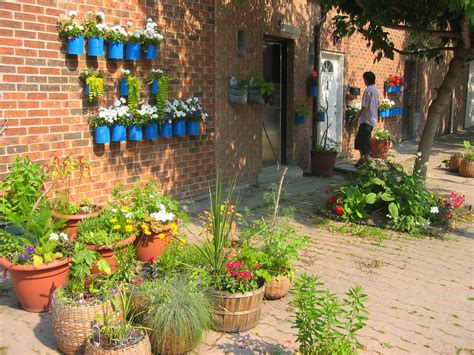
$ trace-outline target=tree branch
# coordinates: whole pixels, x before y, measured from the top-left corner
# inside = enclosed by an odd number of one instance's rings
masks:
[[[451,50],[449,51],[455,50],[456,47],[442,47],[430,48],[417,51],[406,51],[398,49],[393,46],[391,46],[389,47],[393,49],[392,50],[400,54],[405,55],[414,55],[428,52],[432,51]]]
[[[383,25],[383,27],[391,29],[400,30],[411,32],[417,32],[423,34],[431,35],[437,37],[460,39],[461,35],[458,33],[449,31],[431,30],[424,30],[402,25]]]

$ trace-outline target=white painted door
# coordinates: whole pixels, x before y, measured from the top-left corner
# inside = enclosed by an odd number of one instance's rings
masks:
[[[326,122],[319,122],[319,140],[321,140],[326,129],[329,140],[338,144],[338,150],[341,150],[342,131],[343,79],[343,56],[338,54],[328,53],[323,52],[321,56],[320,67],[320,73],[319,90],[320,94],[319,103],[327,111]]]
[[[469,62],[469,74],[467,88],[467,98],[466,107],[465,124],[465,128],[467,128],[474,127],[474,61]]]

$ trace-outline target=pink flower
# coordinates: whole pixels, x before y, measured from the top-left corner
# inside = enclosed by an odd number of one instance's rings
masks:
[[[311,71],[311,76],[313,77],[317,77],[318,75],[316,71],[314,70]]]
[[[153,262],[155,258],[155,256],[151,256],[148,260],[148,262]]]

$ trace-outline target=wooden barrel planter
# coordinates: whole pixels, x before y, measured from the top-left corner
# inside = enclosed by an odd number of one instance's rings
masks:
[[[144,334],[142,339],[136,343],[119,349],[109,349],[96,346],[90,341],[87,341],[85,347],[85,355],[147,355],[152,355],[151,346],[149,338],[147,334]]]
[[[239,332],[248,330],[256,326],[260,318],[262,304],[265,288],[265,283],[263,286],[256,290],[250,292],[233,294],[225,292],[217,292],[216,296],[220,298],[217,308],[214,312],[215,313],[214,322],[214,329],[223,332]]]
[[[463,158],[461,155],[454,155],[450,157],[448,165],[448,170],[451,172],[458,172],[460,167],[461,162]]]
[[[68,236],[71,241],[74,240],[77,235],[78,229],[78,224],[82,221],[88,218],[97,217],[100,213],[100,211],[88,213],[87,214],[67,215],[58,213],[53,210],[51,213],[52,217],[56,219],[61,219],[66,220],[66,226],[62,229]]]
[[[265,299],[270,300],[277,300],[287,296],[291,287],[291,282],[290,278],[286,275],[280,275],[272,278],[272,281],[266,284],[264,295]]]
[[[372,138],[370,141],[371,151],[372,149],[372,155],[370,155],[374,158],[382,159],[386,159],[388,157],[388,153],[390,148],[390,140],[384,139],[378,139]]]
[[[115,256],[119,250],[124,248],[135,241],[136,237],[135,235],[132,235],[127,238],[114,244],[105,246],[87,245],[86,247],[89,249],[96,250],[105,261],[110,265],[112,273],[117,270],[117,261]],[[95,265],[93,265],[92,270],[92,274],[98,274],[100,273]]]
[[[459,169],[459,173],[462,177],[466,177],[473,178],[474,176],[474,161],[467,160],[463,158],[460,163]]]
[[[91,325],[97,318],[97,316],[103,316],[113,309],[112,305],[110,301],[101,302],[97,304],[87,305],[73,305],[61,304],[55,291],[52,300],[52,315],[53,333],[56,340],[56,345],[60,351],[67,355],[84,354],[86,341],[89,334],[92,330]]]

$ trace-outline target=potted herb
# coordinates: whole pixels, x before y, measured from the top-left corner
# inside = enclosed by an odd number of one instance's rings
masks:
[[[88,98],[90,103],[96,98],[102,98],[104,95],[104,72],[102,69],[96,70],[93,68],[87,68],[82,70],[80,74],[80,78],[85,84],[84,93]]]
[[[138,30],[128,32],[126,37],[125,56],[126,60],[140,60],[140,55],[141,45],[143,34],[143,30],[137,29]],[[133,25],[132,21],[127,22],[127,27],[131,28]]]
[[[229,102],[235,104],[243,104],[247,103],[249,81],[244,79],[239,80],[235,77],[231,77],[229,80]]]
[[[361,109],[361,103],[356,103],[358,104],[355,104],[347,106],[345,113],[345,120],[347,124],[352,124],[357,116],[357,115]]]
[[[305,105],[301,104],[296,108],[296,112],[295,123],[299,125],[304,124],[306,116],[308,116],[310,112],[308,108]]]
[[[319,142],[312,151],[311,159],[312,169],[312,174],[318,176],[324,176],[324,177],[332,175],[332,171],[335,165],[338,152],[337,150],[338,144],[328,137],[328,132],[331,125],[327,119],[326,124],[326,128],[323,133]]]
[[[186,118],[188,115],[189,108],[183,100],[179,99],[174,99],[172,102],[170,101],[167,102],[166,111],[166,115],[171,119],[172,123],[172,132],[173,136],[181,136],[186,134]]]
[[[459,174],[464,177],[474,177],[474,151],[469,141],[465,140],[463,143],[466,150],[467,151],[463,154],[463,158],[460,163],[459,170]]]
[[[203,122],[207,119],[208,115],[203,108],[200,103],[198,97],[192,97],[184,101],[188,107],[186,127],[186,133],[189,135],[200,135],[201,131],[201,122]]]
[[[147,21],[145,28],[142,35],[142,43],[145,48],[145,59],[157,59],[158,55],[158,50],[160,42],[164,39],[163,35],[158,31],[157,27],[157,23],[150,18]]]
[[[52,218],[49,203],[45,197],[47,193],[43,188],[49,174],[43,171],[39,165],[33,163],[27,158],[16,158],[11,166],[9,175],[0,183],[0,220],[8,224],[6,230],[0,230],[0,265],[8,270],[17,297],[25,310],[31,312],[44,312],[49,310],[50,302],[50,296],[55,289],[63,286],[66,282],[70,259],[71,244],[67,234],[57,232],[61,227],[60,223]]]
[[[121,98],[116,100],[115,100],[113,105],[108,108],[106,112],[110,119],[113,119],[113,123],[111,129],[111,142],[121,142],[126,140],[126,128],[129,123],[129,119],[131,114],[125,98]]]
[[[67,40],[67,54],[76,55],[80,55],[84,54],[84,26],[78,23],[75,19],[77,15],[77,11],[69,11],[68,16],[62,14],[59,19],[58,26],[59,36]]]
[[[316,70],[312,70],[308,78],[309,96],[312,97],[317,97],[318,95],[318,74]]]
[[[385,159],[387,158],[390,147],[390,143],[393,141],[394,137],[388,130],[380,130],[375,133],[373,138],[371,139],[370,144],[372,152],[372,157],[376,158]]]
[[[384,91],[388,93],[396,93],[400,92],[403,84],[403,78],[395,75],[390,75],[388,79],[384,82]]]
[[[157,111],[157,107],[145,104],[142,104],[140,108],[135,111],[134,114],[135,118],[140,121],[143,126],[144,135],[145,139],[157,139],[159,135],[158,132],[158,127],[159,117]]]
[[[98,12],[94,15],[90,10],[86,19],[83,24],[85,37],[87,38],[88,54],[90,56],[104,56],[104,39],[106,36],[108,29],[107,25],[104,24],[105,16],[103,12]]]
[[[274,91],[274,84],[271,82],[265,82],[261,77],[250,78],[249,83],[248,102],[251,103],[262,104],[267,103],[271,103],[272,99],[272,95]]]
[[[391,117],[391,110],[394,106],[395,105],[394,101],[387,99],[382,99],[382,102],[379,107],[379,114],[381,118]]]
[[[119,25],[115,25],[108,29],[106,33],[106,38],[109,42],[108,51],[108,57],[112,59],[123,59],[124,55],[124,44],[127,34],[127,33],[123,27]]]

